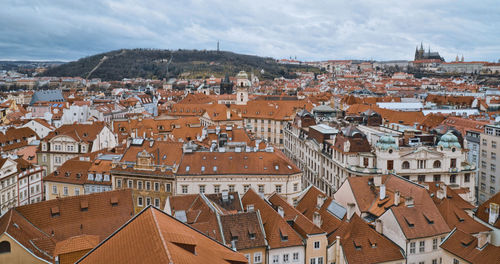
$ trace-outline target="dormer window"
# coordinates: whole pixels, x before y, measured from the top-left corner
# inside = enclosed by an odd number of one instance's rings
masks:
[[[282,242],[288,241],[288,235],[285,229],[283,228],[279,228],[280,236]]]

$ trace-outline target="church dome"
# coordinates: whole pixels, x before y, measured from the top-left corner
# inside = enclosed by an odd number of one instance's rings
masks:
[[[380,138],[377,142],[375,146],[383,150],[386,150],[391,148],[395,149],[399,148],[398,147],[396,143],[396,139],[390,135],[385,135],[381,137]]]
[[[237,74],[236,78],[239,79],[248,79],[248,75],[245,71],[241,71]]]
[[[442,136],[441,137],[437,145],[442,147],[445,148],[454,148],[452,147],[460,148],[461,146],[457,137],[453,133],[449,132],[448,132]]]

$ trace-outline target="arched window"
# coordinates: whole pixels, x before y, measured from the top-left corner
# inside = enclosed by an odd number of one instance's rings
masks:
[[[402,169],[409,169],[410,167],[410,163],[408,161],[404,161],[402,164]]]
[[[436,160],[433,164],[433,168],[441,168],[441,162],[438,160]]]
[[[0,243],[0,254],[6,253],[10,253],[11,251],[11,246],[9,242],[7,241],[3,241],[1,242]]]

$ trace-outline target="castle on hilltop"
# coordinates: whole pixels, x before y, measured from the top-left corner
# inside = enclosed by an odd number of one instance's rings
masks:
[[[423,47],[423,44],[421,43],[420,49],[417,44],[417,46],[415,52],[415,56],[414,61],[421,60],[436,59],[442,61],[444,61],[444,59],[440,56],[438,52],[431,52],[430,47],[430,45],[428,51],[426,52]]]

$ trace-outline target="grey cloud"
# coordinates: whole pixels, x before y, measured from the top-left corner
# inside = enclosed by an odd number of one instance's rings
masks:
[[[51,59],[74,60],[80,57],[122,48],[181,48],[214,49],[217,39],[221,41],[222,48],[231,51],[279,58],[294,56],[304,60],[337,59],[412,59],[415,45],[422,41],[433,49],[438,51],[449,60],[462,53],[469,60],[498,60],[500,53],[498,28],[500,23],[500,7],[494,0],[476,2],[444,0],[392,1],[267,1],[179,0],[157,1],[150,0],[64,1],[16,1],[6,0],[0,13],[0,59]]]

